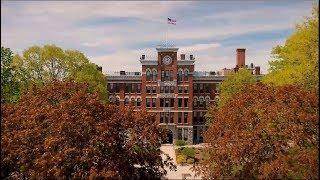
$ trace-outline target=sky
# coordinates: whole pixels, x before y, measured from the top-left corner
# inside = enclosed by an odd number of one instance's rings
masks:
[[[250,0],[244,1],[229,0],[227,1],[115,1],[10,1],[1,1],[1,46],[8,47],[15,53],[21,53],[26,49],[34,45],[42,46],[46,44],[54,44],[64,49],[80,50],[93,62],[101,66],[104,72],[110,72],[123,70],[128,71],[141,71],[140,57],[143,53],[150,59],[156,59],[156,47],[166,41],[179,48],[178,53],[194,54],[195,58],[195,71],[216,71],[225,67],[234,68],[236,61],[236,48],[246,48],[246,64],[253,63],[257,66],[261,66],[262,73],[267,73],[272,48],[277,45],[283,45],[286,39],[294,31],[295,25],[311,14],[312,5],[316,1],[308,0],[287,0],[275,1]],[[167,24],[167,17],[177,20],[176,25]]]

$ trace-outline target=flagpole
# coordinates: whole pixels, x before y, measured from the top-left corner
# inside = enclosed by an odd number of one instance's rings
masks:
[[[169,23],[167,21],[167,27],[166,34],[166,38],[165,47],[168,47],[168,35]]]

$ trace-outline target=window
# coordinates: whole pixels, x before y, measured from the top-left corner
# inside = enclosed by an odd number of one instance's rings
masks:
[[[146,107],[151,107],[151,99],[150,98],[146,98]]]
[[[131,98],[131,106],[135,106],[135,99],[133,98]]]
[[[146,86],[146,91],[147,93],[151,93],[151,86]]]
[[[175,99],[171,98],[171,103],[170,107],[174,107],[174,100]]]
[[[132,88],[131,84],[127,83],[125,85],[125,91],[126,93],[130,93],[131,91],[131,86]]]
[[[170,93],[174,93],[174,86],[171,86],[170,89]]]
[[[165,71],[161,71],[161,81],[164,81],[165,79]]]
[[[204,85],[202,84],[200,84],[200,89],[199,87],[200,93],[202,93],[204,92]]]
[[[193,102],[193,106],[196,107],[198,106],[198,98],[196,97],[194,97]]]
[[[210,97],[208,96],[206,96],[205,101],[205,105],[208,106],[210,105]]]
[[[147,81],[151,81],[151,72],[148,68],[146,71],[146,79]]]
[[[186,128],[184,128],[184,140],[187,141],[188,139],[188,129]]]
[[[133,83],[131,88],[133,93],[137,92],[136,91],[136,86],[138,85]]]
[[[197,119],[197,112],[193,112],[193,123],[196,124],[197,124],[198,120]]]
[[[178,98],[178,107],[182,107],[182,98]]]
[[[114,92],[114,88],[115,88],[113,83],[109,83],[109,92],[112,93]]]
[[[189,72],[188,69],[185,69],[184,74],[184,81],[188,81]]]
[[[140,107],[141,105],[141,99],[139,97],[137,100],[137,107]]]
[[[184,107],[188,107],[188,98],[185,98],[184,101]]]
[[[170,89],[170,87],[169,86],[165,86],[165,93],[169,93]]]
[[[164,99],[160,99],[160,107],[164,107]]]
[[[163,123],[164,121],[164,113],[162,112],[160,112],[160,123]]]
[[[118,93],[120,92],[119,84],[115,83],[115,92]]]
[[[204,119],[203,116],[203,112],[199,112],[199,122],[202,123],[203,123]]]
[[[116,97],[116,105],[120,105],[120,98],[118,97]]]
[[[165,73],[165,81],[169,81],[170,73],[169,75],[170,71],[168,70],[166,70]]]
[[[183,73],[182,70],[179,70],[178,73],[178,82],[181,82],[183,77]]]
[[[198,84],[194,84],[193,89],[193,93],[197,93],[198,91]]]
[[[155,94],[156,94],[156,86],[153,86],[152,89],[152,93]]]
[[[160,93],[164,93],[164,87],[162,85],[160,88]]]
[[[157,70],[154,69],[152,73],[152,81],[156,81],[157,79]]]
[[[169,123],[169,116],[170,116],[169,112],[166,112],[165,115],[165,123]]]
[[[141,93],[141,84],[137,84],[137,93]]]
[[[186,111],[184,114],[184,123],[187,123],[188,117],[188,113]]]
[[[128,105],[129,103],[129,98],[127,96],[125,99],[125,105]]]
[[[184,93],[187,94],[188,92],[188,87],[184,87]]]
[[[182,140],[182,128],[178,128],[178,139],[181,140]]]
[[[210,84],[205,84],[205,91],[206,93],[210,93]]]
[[[199,97],[199,107],[204,107],[204,99],[201,95],[201,97]]]
[[[152,98],[152,107],[156,107],[156,98]]]
[[[178,93],[181,94],[183,90],[183,87],[182,86],[178,86]]]
[[[170,123],[173,123],[174,115],[175,114],[171,112],[170,115]]]
[[[182,112],[178,112],[178,123],[182,123]]]

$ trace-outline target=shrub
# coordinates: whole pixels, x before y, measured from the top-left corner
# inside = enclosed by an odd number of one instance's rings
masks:
[[[194,159],[192,158],[188,158],[187,160],[187,164],[193,164],[194,163]]]
[[[179,156],[178,154],[176,158],[177,164],[182,164],[187,163],[187,157],[184,155],[183,154],[179,154]]]
[[[189,157],[194,157],[195,153],[193,148],[186,147],[182,149],[181,153],[186,156]]]
[[[183,140],[176,140],[176,141],[175,145],[178,146],[184,146],[188,144]]]

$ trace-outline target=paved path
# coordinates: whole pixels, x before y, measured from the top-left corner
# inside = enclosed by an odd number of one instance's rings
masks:
[[[170,171],[169,168],[166,168],[167,172],[167,175],[163,178],[172,179],[183,179],[183,175],[184,176],[188,174],[190,175],[185,178],[186,179],[202,179],[199,177],[194,177],[194,173],[195,174],[190,168],[192,168],[192,165],[188,165],[184,166],[177,165],[176,160],[175,150],[175,146],[171,144],[165,144],[160,147],[162,148],[160,148],[163,153],[167,154],[172,158],[173,158],[174,163],[177,167],[177,171]],[[162,155],[163,158],[166,156]]]

